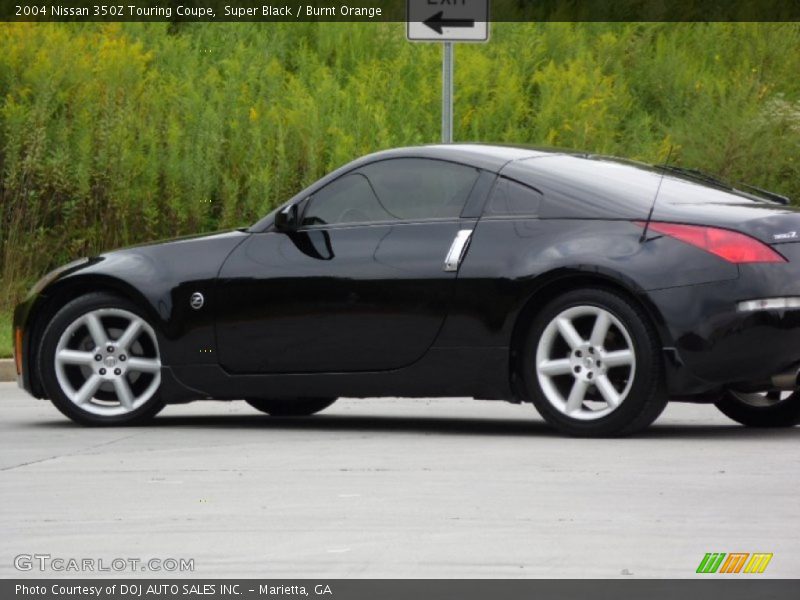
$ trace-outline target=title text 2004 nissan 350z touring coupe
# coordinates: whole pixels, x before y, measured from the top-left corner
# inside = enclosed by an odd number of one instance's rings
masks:
[[[728,416],[748,426],[794,426],[800,419],[797,377],[800,361],[800,213],[775,194],[724,183],[697,172],[576,153],[482,145],[447,145],[390,150],[361,158],[324,177],[248,229],[124,249],[71,263],[45,276],[14,313],[15,351],[20,384],[37,398],[49,398],[66,416],[86,425],[141,423],[167,404],[200,399],[243,399],[273,416],[307,416],[329,406],[337,397],[458,396],[532,403],[549,423],[569,435],[628,435],[650,425],[669,399],[713,403]]]

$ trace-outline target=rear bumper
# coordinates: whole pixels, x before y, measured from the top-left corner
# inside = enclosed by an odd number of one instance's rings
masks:
[[[769,386],[771,378],[800,364],[800,309],[740,311],[737,306],[739,302],[761,298],[800,297],[800,279],[792,270],[799,271],[800,255],[796,263],[777,265],[742,265],[738,279],[692,286],[651,291],[647,294],[664,319],[664,326],[671,338],[665,353],[669,392],[674,395],[687,395],[706,392],[726,386]]]

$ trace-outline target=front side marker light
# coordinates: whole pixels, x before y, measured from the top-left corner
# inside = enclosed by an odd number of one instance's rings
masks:
[[[800,309],[800,297],[780,297],[778,298],[768,298],[744,301],[738,303],[737,308],[739,312],[767,311],[770,310],[793,310]]]
[[[14,335],[14,352],[15,364],[17,375],[22,375],[23,348],[23,330],[20,328],[15,328]]]

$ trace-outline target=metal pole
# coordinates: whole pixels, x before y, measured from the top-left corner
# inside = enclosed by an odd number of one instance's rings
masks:
[[[443,42],[443,61],[442,84],[442,143],[451,143],[453,140],[453,66],[454,59],[453,52],[453,43],[449,41]]]

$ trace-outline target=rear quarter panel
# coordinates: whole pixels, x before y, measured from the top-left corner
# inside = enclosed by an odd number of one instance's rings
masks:
[[[641,244],[642,227],[629,221],[581,219],[531,219],[483,218],[475,227],[467,254],[459,272],[454,308],[440,337],[439,345],[465,346],[478,345],[507,346],[510,342],[517,317],[536,292],[554,278],[580,274],[588,274],[614,282],[646,300],[647,292],[658,289],[695,285],[715,281],[736,280],[739,268],[672,238],[658,236]],[[660,314],[653,317],[659,322]]]

